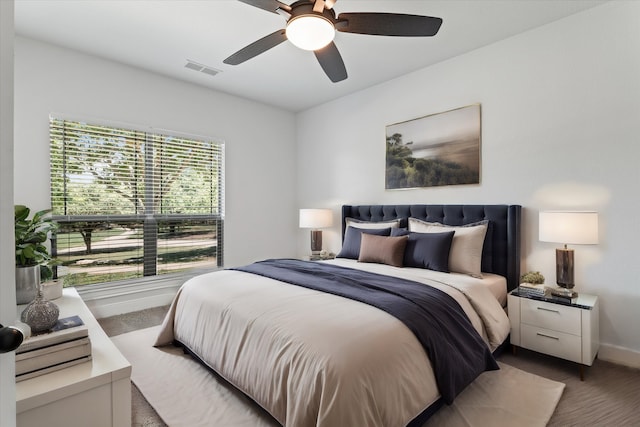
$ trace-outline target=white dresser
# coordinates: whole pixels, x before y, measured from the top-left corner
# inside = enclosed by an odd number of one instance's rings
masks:
[[[599,306],[597,296],[581,294],[569,302],[564,300],[551,298],[532,298],[518,295],[517,289],[508,295],[508,310],[511,326],[511,344],[578,363],[580,364],[580,377],[584,380],[584,366],[591,366],[597,354],[599,347]]]
[[[88,328],[92,347],[92,359],[93,360],[16,383],[17,402],[16,407],[17,426],[22,427],[44,426],[51,427],[131,427],[131,385],[130,380],[131,366],[100,327],[96,320],[82,300],[75,289],[68,288],[63,290],[63,296],[53,301],[60,307],[60,318],[79,315]]]

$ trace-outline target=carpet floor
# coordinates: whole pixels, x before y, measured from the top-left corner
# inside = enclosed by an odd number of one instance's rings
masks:
[[[497,360],[530,373],[567,384],[548,426],[613,426],[617,427],[640,426],[640,370],[627,367],[596,359],[592,367],[586,369],[584,381],[580,381],[577,364],[530,351],[519,349],[516,356],[506,350]],[[113,336],[161,324],[168,307],[166,306],[97,320],[109,336]],[[132,427],[162,427],[166,425],[134,384],[132,388]]]
[[[171,346],[160,348],[152,347],[160,327],[151,327],[116,336],[112,340],[132,365],[132,381],[168,425],[179,427],[236,426],[277,427],[277,423],[259,407],[222,379],[214,375],[179,348]],[[452,405],[443,407],[424,427],[451,427],[460,426],[477,427],[499,425],[507,418],[513,425],[527,427],[545,427],[551,417],[563,391],[564,384],[537,376],[501,363],[501,370],[485,372],[460,394]]]

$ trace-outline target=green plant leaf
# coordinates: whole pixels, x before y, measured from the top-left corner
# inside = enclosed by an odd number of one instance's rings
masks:
[[[42,210],[35,213],[31,219],[28,219],[30,209],[23,205],[14,205],[15,223],[16,266],[27,266],[41,264],[48,264],[51,260],[47,247],[43,245],[47,240],[49,232],[53,231],[57,229],[57,225],[49,215],[51,213],[51,209]]]

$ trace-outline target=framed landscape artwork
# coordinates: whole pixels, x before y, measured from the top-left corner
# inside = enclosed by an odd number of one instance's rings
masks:
[[[386,126],[386,162],[385,189],[402,189],[465,184],[479,184],[480,180],[481,112],[480,103],[460,108]]]

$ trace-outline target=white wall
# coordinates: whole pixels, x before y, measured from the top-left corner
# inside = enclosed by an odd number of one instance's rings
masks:
[[[0,323],[6,326],[15,324],[16,315],[15,278],[14,270],[15,262],[13,208],[13,148],[14,62],[14,48],[13,44],[14,34],[14,1],[0,1]],[[15,426],[16,418],[15,379],[15,352],[0,354],[0,425],[8,427]]]
[[[640,211],[640,141],[640,2],[615,1],[309,110],[297,115],[298,164],[298,195],[300,207],[332,207],[337,221],[341,204],[382,203],[497,203],[520,204],[524,206],[523,270],[540,270],[551,284],[555,282],[555,244],[537,242],[539,209],[593,209],[600,212],[600,245],[575,247],[577,291],[598,294],[601,298],[600,328],[603,345],[599,356],[640,367],[640,256],[636,247],[640,237],[637,216]],[[401,191],[384,191],[385,125],[472,104],[482,103],[482,163],[481,184]],[[325,234],[325,249],[339,250],[339,224]],[[299,234],[298,253],[307,252],[308,236]],[[322,117],[327,126],[317,127],[317,117]]]
[[[544,209],[595,209],[600,212],[601,242],[596,246],[575,247],[577,290],[601,295],[601,337],[604,345],[599,357],[640,365],[640,320],[635,311],[640,304],[640,259],[634,244],[640,237],[633,215],[640,210],[638,194],[640,146],[633,138],[640,133],[640,38],[640,2],[615,1],[293,116],[288,112],[29,39],[17,38],[15,50],[15,201],[37,209],[49,206],[48,167],[48,114],[55,112],[158,127],[221,138],[227,143],[225,258],[228,266],[268,257],[308,253],[309,233],[297,229],[296,207],[333,207],[338,220],[340,203],[508,203],[524,205],[523,269],[540,270],[553,283],[555,245],[537,241],[537,211]],[[384,191],[384,129],[386,125],[478,102],[482,103],[482,181],[480,185],[400,191]],[[339,226],[324,234],[326,249],[339,250]],[[317,127],[316,114],[322,114],[328,126]],[[292,233],[299,237],[296,242],[280,237]]]
[[[294,115],[286,111],[175,80],[145,71],[26,38],[16,37],[15,58],[15,202],[39,209],[50,207],[48,118],[50,113],[61,113],[87,119],[91,118],[149,126],[222,139],[226,145],[226,183],[225,266],[231,266],[275,256],[292,256],[295,252],[296,241],[280,238],[296,231]]]

